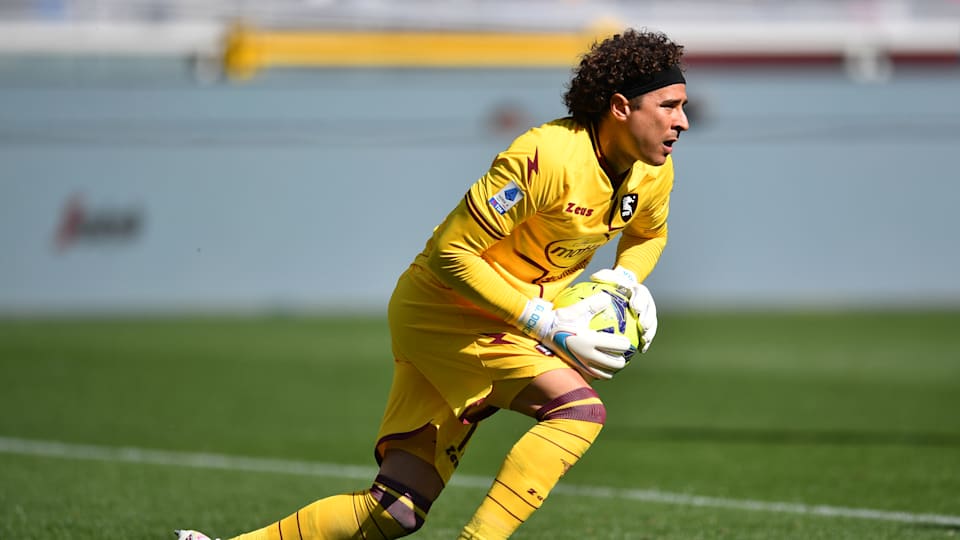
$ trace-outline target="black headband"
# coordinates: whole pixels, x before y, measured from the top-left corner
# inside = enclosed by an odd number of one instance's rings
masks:
[[[618,92],[628,99],[628,100],[651,91],[674,84],[685,83],[685,79],[679,65],[678,64],[637,80],[625,82],[622,89]]]

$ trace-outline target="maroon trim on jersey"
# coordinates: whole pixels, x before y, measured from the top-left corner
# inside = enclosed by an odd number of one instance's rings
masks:
[[[536,261],[532,259],[528,256],[518,251],[514,250],[514,253],[520,258],[542,272],[542,275],[534,280],[534,282],[545,277],[549,273],[548,269],[541,267]]]
[[[408,432],[392,434],[385,436],[377,441],[374,447],[374,456],[378,465],[382,464],[383,457],[380,453],[380,446],[387,442],[397,440],[403,440],[408,439],[417,434],[431,427],[430,422],[416,429]]]
[[[595,152],[595,156],[599,165],[607,177],[613,191],[610,211],[606,218],[606,223],[608,227],[608,232],[613,232],[625,228],[626,224],[620,227],[614,227],[613,222],[615,217],[619,211],[619,206],[617,203],[617,197],[619,189],[629,174],[630,169],[619,174],[612,170],[600,147],[595,125],[591,124],[588,128],[588,133]]]
[[[514,250],[515,255],[535,268],[541,271],[540,275],[532,280],[531,283],[540,287],[540,296],[542,299],[544,292],[543,283],[555,282],[582,270],[588,266],[590,262],[589,258],[581,260],[570,266],[560,269],[561,270],[558,274],[551,276],[549,270],[541,266],[534,260],[519,251]],[[605,233],[605,237],[609,238]]]
[[[598,163],[608,178],[615,193],[619,190],[619,188],[628,175],[630,170],[629,168],[625,171],[621,173],[614,171],[605,156],[599,143],[599,140],[595,125],[591,124],[588,131],[595,154]]]
[[[379,439],[374,446],[374,456],[378,465],[382,465],[383,460],[383,456],[380,452],[381,446],[390,441],[404,440],[412,437],[427,429],[433,428],[432,424],[428,422],[419,428],[406,432],[387,435]],[[471,424],[463,438],[456,448],[456,453],[461,454],[476,430],[478,424]],[[455,469],[458,465],[458,456],[450,456]]]
[[[471,424],[475,424],[491,416],[500,410],[500,408],[490,404],[486,404],[484,399],[481,399],[469,405],[460,416],[459,418],[462,423],[466,425]]]
[[[613,200],[611,202],[611,206],[609,215],[607,217],[608,232],[612,232],[620,230],[626,228],[626,223],[622,226],[616,228],[613,224],[615,217],[619,215],[619,206],[616,202],[616,193],[615,191]]]
[[[497,232],[495,227],[488,223],[484,217],[479,211],[469,193],[465,194],[466,207],[469,214],[474,220],[488,235],[497,240],[505,239],[505,235]]]
[[[541,280],[549,276],[549,270],[541,266],[534,260],[522,253],[514,250],[515,255],[535,268],[541,271],[541,275],[533,280],[531,283],[538,286],[540,290],[539,297],[542,299],[545,292]]]

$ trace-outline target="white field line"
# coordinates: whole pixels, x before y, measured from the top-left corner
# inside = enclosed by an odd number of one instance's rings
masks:
[[[276,459],[231,456],[218,454],[171,451],[126,447],[110,447],[4,437],[0,437],[0,453],[57,458],[158,465],[324,477],[369,480],[376,474],[376,468],[370,467]],[[889,511],[870,509],[711,497],[651,490],[560,484],[552,493],[581,497],[608,499],[614,498],[665,504],[834,517],[953,526],[960,526],[960,516]],[[469,488],[487,489],[493,479],[479,476],[458,475],[451,481],[450,486]]]

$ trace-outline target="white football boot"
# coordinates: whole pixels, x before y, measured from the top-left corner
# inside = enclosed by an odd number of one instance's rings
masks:
[[[220,540],[218,539],[212,539],[206,535],[200,532],[192,530],[175,530],[174,533],[178,536],[177,540]]]

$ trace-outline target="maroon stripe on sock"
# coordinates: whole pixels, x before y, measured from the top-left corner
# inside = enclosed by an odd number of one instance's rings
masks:
[[[298,535],[300,539],[301,540],[303,540],[302,532],[299,519],[299,509],[296,513],[296,519],[298,530]]]
[[[361,516],[358,510],[358,503],[361,499],[355,496],[352,499],[352,503],[357,529],[359,532],[362,540],[366,540],[366,535],[363,529]]]
[[[499,501],[488,494],[489,495],[485,496],[498,505],[507,513],[516,519],[519,523],[523,523],[524,519],[521,518],[512,513],[506,506]]]
[[[538,437],[547,442],[566,452],[572,456],[575,456],[577,460],[582,456],[563,446],[552,440],[538,433],[532,432],[527,432],[532,435]],[[574,434],[569,434],[581,439],[589,444],[592,442],[575,435]]]
[[[369,519],[371,523],[375,526],[380,535],[382,539],[386,540],[389,539],[387,535],[380,525],[378,521],[373,515],[372,510],[369,515]],[[382,494],[382,489],[378,486],[374,486],[370,491],[376,498],[375,490]],[[360,531],[363,539],[366,540],[367,536],[362,527],[360,527]]]
[[[280,540],[283,540],[283,535],[282,530],[281,523],[282,522],[278,521],[278,531],[280,538]]]
[[[585,442],[589,445],[594,441],[579,434],[575,433],[559,428],[554,425],[540,423],[539,426],[546,429],[549,429],[560,432],[572,437],[577,438]],[[545,436],[533,431],[533,434],[545,439],[546,440],[550,440]]]
[[[495,482],[510,492],[519,499],[521,500],[533,509],[537,509],[537,507],[529,502],[528,500],[510,486],[499,480],[495,478]]]
[[[540,420],[567,419],[571,419],[601,424],[605,424],[606,414],[606,410],[604,405],[594,403],[574,406],[550,412],[544,415]]]
[[[581,387],[560,396],[550,401],[541,407],[537,412],[536,416],[537,420],[543,420],[545,416],[558,407],[568,403],[594,397],[599,398],[598,394],[591,388],[587,387]]]

